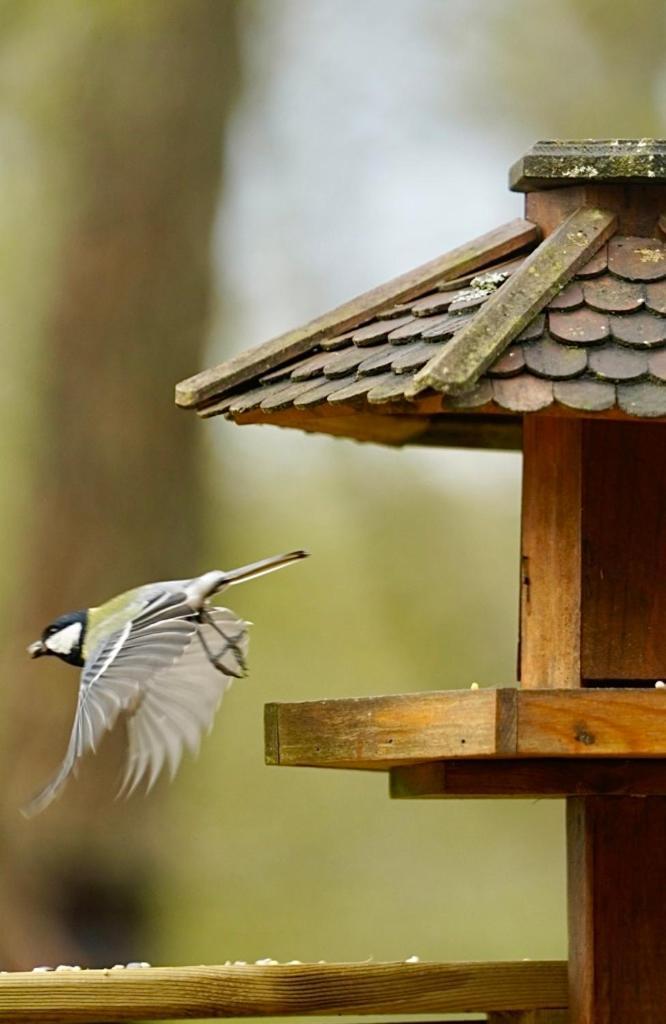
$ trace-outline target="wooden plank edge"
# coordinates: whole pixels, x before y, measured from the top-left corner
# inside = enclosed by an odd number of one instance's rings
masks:
[[[365,293],[318,317],[302,327],[289,331],[257,347],[242,353],[213,368],[205,370],[179,383],[176,387],[176,404],[183,408],[191,408],[219,393],[307,352],[328,332],[349,330],[370,318],[392,303],[409,300],[440,281],[477,269],[508,254],[517,252],[538,241],[539,231],[535,225],[521,218],[517,218],[433,260]]]
[[[491,756],[497,753],[498,705],[502,700],[513,701],[513,693],[499,689],[438,691],[378,697],[272,704],[266,716],[271,730],[268,753],[269,763],[299,767],[324,767],[366,770],[385,770],[397,764],[458,756]]]
[[[523,263],[484,303],[470,322],[415,375],[405,394],[413,398],[428,387],[453,395],[470,389],[488,367],[546,304],[570,279],[581,265],[588,260],[615,231],[618,218],[611,212],[590,207],[582,207],[575,211],[527,257]]]
[[[659,759],[632,760],[628,758],[584,760],[573,758],[531,759],[497,759],[488,760],[440,761],[410,766],[400,766],[390,770],[390,796],[394,799],[416,799],[503,798],[526,799],[561,798],[572,796],[626,796],[642,797],[666,795],[666,761]]]
[[[95,970],[5,974],[0,976],[0,1024],[19,1024],[29,1021],[87,1024],[106,1019],[117,1021],[226,1017],[304,1016],[318,1014],[462,1013],[566,1007],[567,1003],[567,964],[561,961],[431,963],[427,962],[247,965]]]

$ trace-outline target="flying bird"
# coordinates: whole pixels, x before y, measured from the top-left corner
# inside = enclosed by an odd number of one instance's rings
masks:
[[[192,579],[148,584],[118,595],[102,606],[63,614],[44,629],[41,638],[27,648],[32,658],[51,655],[82,669],[75,718],[65,757],[56,775],[22,811],[29,818],[47,807],[61,792],[84,754],[95,752],[101,739],[122,718],[126,720],[128,745],[125,770],[119,793],[129,796],[144,778],[149,792],[166,764],[173,779],[185,748],[196,755],[203,733],[209,730],[222,697],[234,678],[245,676],[249,625],[228,609],[213,605],[210,600],[230,586],[282,568],[307,556],[302,550],[261,560],[231,571],[211,571]]]

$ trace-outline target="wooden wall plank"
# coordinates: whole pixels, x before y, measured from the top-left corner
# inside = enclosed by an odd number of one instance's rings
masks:
[[[585,422],[582,427],[583,503],[582,531],[583,541],[582,570],[582,673],[584,680],[652,680],[666,678],[666,427],[662,424]]]
[[[37,1021],[53,1024],[84,1024],[111,1019],[115,1021],[226,1017],[259,1017],[341,1014],[457,1013],[567,1006],[566,964],[557,960],[483,963],[372,963],[160,968],[0,975],[0,1023],[9,1024]]]
[[[645,799],[594,797],[567,800],[567,825],[570,957],[570,1000],[572,1024],[663,1024],[666,1004],[666,975],[663,964],[664,936],[666,932],[666,904],[661,866],[666,856],[666,797],[649,797]]]
[[[581,489],[581,422],[577,420],[526,416],[523,429],[523,464],[519,678],[522,687],[579,687],[580,679]]]
[[[596,206],[614,212],[617,218],[617,234],[642,237],[654,237],[659,235],[659,212],[666,203],[666,186],[650,184],[642,185],[587,184],[583,184],[527,193],[525,197],[525,214],[528,219],[538,225],[546,238],[570,213],[581,206]]]

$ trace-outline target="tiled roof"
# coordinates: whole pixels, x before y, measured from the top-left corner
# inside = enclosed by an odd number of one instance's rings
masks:
[[[587,414],[615,409],[634,417],[666,417],[666,248],[659,238],[612,237],[533,318],[513,342],[496,358],[471,389],[460,394],[439,396],[441,412],[514,413],[535,412],[555,405]],[[330,334],[319,340],[316,348],[217,397],[208,414],[221,413],[232,419],[258,411],[265,416],[289,409],[302,410],[349,405],[374,409],[398,402],[403,409],[414,404],[409,397],[414,376],[473,319],[491,295],[496,295],[525,260],[521,257],[431,288],[404,303],[392,304],[352,330]],[[432,391],[419,394],[419,399],[438,394]]]

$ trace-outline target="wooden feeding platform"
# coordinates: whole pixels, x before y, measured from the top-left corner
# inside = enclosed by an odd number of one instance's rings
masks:
[[[534,786],[541,777],[550,796],[558,774],[564,787],[558,795],[570,793],[575,780],[601,783],[617,757],[626,773],[635,761],[636,779],[652,793],[666,793],[666,753],[666,690],[616,689],[503,689],[438,691],[403,695],[266,705],[266,763],[279,765],[397,771],[426,763],[465,763],[466,779],[490,777],[495,770],[507,789],[494,795],[521,795],[527,775],[531,772]],[[513,794],[513,768],[516,772],[517,794]],[[664,769],[663,782],[659,780],[661,763]],[[614,787],[621,782],[616,770]]]
[[[394,798],[566,797],[569,947],[568,963],[338,964],[179,968],[0,976],[0,1021],[88,1021],[191,1017],[350,1014],[486,1013],[494,1024],[663,1024],[666,1015],[664,863],[666,859],[666,687],[666,562],[666,142],[655,140],[539,143],[511,171],[511,186],[525,194],[525,215],[299,328],[178,385],[176,402],[206,418],[220,415],[239,424],[264,423],[391,445],[418,444],[523,450],[518,686],[268,705],[265,713],[268,764],[387,771]]]
[[[0,976],[0,1024],[25,1024],[38,1021],[50,1024],[97,1024],[101,1022],[199,1018],[294,1017],[317,1015],[351,1015],[488,1013],[490,1022],[522,1024],[560,1024],[567,998],[566,963],[521,961],[514,963],[378,963],[246,965],[64,971],[49,973],[18,973]]]

